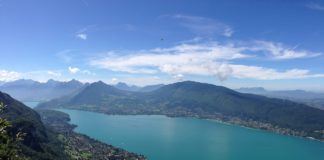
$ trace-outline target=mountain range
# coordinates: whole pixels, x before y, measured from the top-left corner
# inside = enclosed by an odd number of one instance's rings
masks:
[[[37,81],[26,79],[21,79],[14,81],[5,83],[0,86],[0,91],[5,92],[9,94],[15,98],[21,101],[45,101],[60,97],[71,94],[74,92],[76,92],[81,89],[84,85],[84,84],[78,81],[73,79],[73,80],[67,82],[63,82],[57,81],[51,79],[44,83],[39,82]]]
[[[118,89],[127,91],[142,92],[150,92],[154,90],[158,89],[164,86],[164,84],[149,85],[142,87],[134,85],[129,85],[123,82],[120,82],[116,84],[115,83],[114,87],[118,88]]]
[[[157,89],[150,92],[137,92],[121,90],[115,87],[99,81],[86,86],[82,91],[72,96],[56,99],[39,105],[38,108],[56,108],[60,107],[64,108],[85,110],[98,112],[102,112],[108,114],[159,114],[171,116],[188,116],[193,117],[219,119],[233,122],[256,128],[265,128],[269,130],[278,130],[282,127],[281,131],[286,132],[289,134],[314,137],[320,139],[324,139],[324,110],[317,109],[306,105],[288,100],[272,98],[258,95],[242,93],[221,86],[217,86],[210,84],[188,81],[165,85]]]
[[[56,81],[51,79],[44,83],[28,79],[20,79],[15,81],[9,82],[0,82],[0,91],[8,93],[15,98],[21,101],[38,101],[36,102],[46,101],[57,98],[69,95],[76,93],[89,84],[87,83],[84,84],[74,79],[70,81],[64,82],[60,81]],[[121,90],[137,92],[149,92],[157,89],[163,86],[163,84],[151,85],[146,86],[142,87],[134,85],[129,85],[123,82],[118,83],[113,86]]]
[[[303,103],[317,108],[324,109],[324,93],[320,93],[307,91],[301,90],[285,90],[271,91],[267,90],[262,87],[252,87],[250,88],[240,88],[235,91],[237,91],[243,93],[249,93],[253,94],[262,95],[269,97],[276,98],[286,99],[294,101]]]

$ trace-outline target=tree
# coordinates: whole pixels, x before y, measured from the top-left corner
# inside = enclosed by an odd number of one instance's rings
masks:
[[[0,117],[0,160],[20,160],[25,159],[21,154],[20,143],[25,135],[25,134],[21,132],[13,133],[9,132],[9,130],[12,126],[10,122],[5,119]],[[4,113],[5,110],[7,106],[2,102],[0,102],[0,114]]]

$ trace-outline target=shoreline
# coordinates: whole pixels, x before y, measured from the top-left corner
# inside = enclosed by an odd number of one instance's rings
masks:
[[[108,143],[102,142],[85,134],[79,133],[74,130],[79,126],[69,123],[71,122],[70,115],[64,112],[60,111],[56,109],[55,110],[51,110],[45,109],[47,110],[36,110],[40,115],[45,126],[52,130],[56,135],[60,141],[64,144],[65,148],[65,152],[73,159],[118,159],[141,160],[146,160],[147,158],[143,155],[139,153],[135,153],[119,147],[114,146]]]
[[[282,128],[277,126],[273,126],[273,125],[269,123],[265,123],[252,120],[243,120],[239,118],[235,117],[223,116],[224,115],[219,116],[215,115],[208,115],[200,116],[196,114],[190,116],[186,115],[168,114],[154,114],[150,113],[128,114],[123,113],[119,114],[115,113],[100,112],[92,110],[88,110],[73,108],[55,108],[54,110],[64,109],[82,111],[90,112],[99,113],[107,115],[121,115],[119,116],[128,115],[155,115],[164,116],[172,118],[192,118],[204,120],[209,120],[214,121],[228,125],[233,125],[249,129],[254,129],[260,131],[266,131],[270,133],[273,133],[281,135],[290,136],[314,141],[323,142],[324,144],[324,139],[319,139],[311,136],[307,136],[306,132],[304,131],[299,131],[288,128]]]

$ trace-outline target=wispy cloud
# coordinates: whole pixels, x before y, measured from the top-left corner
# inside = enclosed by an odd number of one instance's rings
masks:
[[[0,81],[11,81],[16,80],[20,78],[20,73],[13,71],[4,70],[0,70]]]
[[[47,74],[48,74],[55,77],[61,77],[62,75],[63,74],[59,71],[53,71],[49,70],[48,72],[47,70]]]
[[[255,46],[251,47],[252,50],[259,51],[263,51],[271,55],[269,56],[275,59],[290,59],[303,58],[307,58],[319,56],[322,54],[305,50],[298,50],[297,47],[288,47],[281,43],[277,43],[268,41],[256,41],[255,44]]]
[[[88,70],[83,70],[77,67],[70,67],[72,66],[68,67],[68,71],[72,74],[80,73],[90,75],[94,75],[96,74]]]
[[[32,79],[41,82],[45,82],[49,79],[56,79],[65,81],[70,79],[72,78],[68,78],[63,75],[64,72],[61,70],[41,70],[22,72],[12,71],[4,70],[0,70],[0,81],[13,81],[19,79]],[[77,73],[77,72],[82,74],[91,75],[95,75],[95,73],[91,72],[88,70],[82,70],[78,68],[74,67],[70,67],[71,71]],[[94,81],[96,80],[92,80],[90,81]],[[79,79],[82,80],[83,78]]]
[[[76,37],[82,40],[87,40],[88,38],[88,34],[87,33],[89,29],[94,27],[97,25],[89,25],[81,29],[77,32],[76,33]]]
[[[313,10],[324,11],[324,5],[319,4],[314,2],[309,2],[311,3],[306,4],[306,7]]]
[[[88,70],[81,70],[81,73],[89,75],[96,75],[96,74]]]
[[[182,81],[184,79],[184,75],[182,74],[177,74],[172,77],[178,81]]]
[[[113,84],[116,84],[118,81],[118,79],[116,78],[112,78],[110,82]]]
[[[226,24],[220,21],[213,19],[203,17],[195,16],[191,16],[179,14],[175,15],[173,15],[172,18],[179,20],[180,24],[185,27],[187,28],[194,33],[198,35],[206,35],[211,36],[217,34],[222,35],[226,37],[230,37],[232,36],[234,32],[233,28]]]
[[[78,38],[82,40],[87,40],[88,35],[85,33],[79,33],[75,36]]]
[[[76,67],[70,67],[72,66],[68,67],[68,71],[73,74],[74,74],[80,71],[80,69]]]
[[[225,63],[224,63],[220,65],[217,69],[216,73],[215,73],[217,77],[220,81],[224,81],[225,80],[232,74],[233,70],[233,68],[229,65]]]
[[[314,78],[324,78],[324,74],[311,74],[309,70],[301,69],[292,69],[281,71],[271,68],[267,68],[258,66],[254,66],[240,65],[233,64],[229,67],[232,68],[232,75],[237,78],[247,78],[261,80],[272,80],[291,79],[295,79]]]
[[[243,59],[260,56],[264,58],[269,58],[269,60],[283,59],[285,60],[297,58],[308,58],[320,55],[320,53],[315,53],[307,51],[299,51],[293,48],[287,48],[283,45],[279,43],[260,41],[255,42],[239,44],[232,43],[222,44],[215,42],[192,44],[183,44],[168,48],[158,48],[147,50],[133,51],[132,54],[127,53],[111,52],[103,57],[91,60],[90,64],[95,66],[113,71],[120,72],[147,74],[165,73],[175,76],[188,74],[192,75],[215,76],[221,81],[225,80],[230,76],[238,78],[249,78],[262,80],[283,79],[292,79],[318,77],[324,77],[324,74],[311,74],[309,70],[299,69],[295,68],[283,71],[279,71],[271,68],[265,68],[261,66],[254,66],[235,64],[234,60],[239,59]],[[265,52],[267,54],[259,54]]]
[[[225,45],[221,45],[214,43],[200,44],[184,44],[169,48],[159,48],[148,50],[136,51],[129,55],[123,56],[119,55],[125,55],[125,53],[119,53],[111,52],[103,58],[93,60],[89,63],[92,65],[111,70],[116,71],[121,71],[131,73],[136,73],[153,74],[159,72],[174,74],[183,74],[187,73],[200,74],[206,74],[209,69],[206,65],[211,64],[215,67],[219,65],[214,61],[219,60],[226,60],[244,58],[249,56],[241,53],[240,54],[241,49],[232,47],[231,44]]]
[[[19,75],[16,79],[31,79],[36,80],[42,82],[44,82],[48,80],[49,79],[56,79],[60,78],[61,80],[62,75],[62,71],[58,70],[39,70],[35,71],[21,72],[14,72]],[[9,81],[16,80],[14,79],[13,79]]]

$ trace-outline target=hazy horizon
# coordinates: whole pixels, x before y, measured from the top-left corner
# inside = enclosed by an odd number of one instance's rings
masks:
[[[35,81],[40,83],[45,84],[51,80],[53,80],[59,82],[69,82],[75,80],[80,82],[84,84],[89,83],[93,83],[101,81],[109,85],[116,85],[120,83],[124,83],[128,86],[130,87],[132,86],[139,87],[143,87],[157,85],[166,85],[175,83],[179,82],[190,81],[198,82],[200,81],[189,80],[185,80],[177,81],[166,83],[157,83],[153,84],[141,85],[130,83],[129,83],[122,81],[115,81],[115,82],[99,80],[95,81],[82,81],[72,78],[74,79],[64,80],[49,79],[45,81],[39,81],[31,79],[20,79],[9,81],[3,82],[5,81],[0,81],[1,82],[0,85],[1,86],[4,84],[21,80],[30,80]],[[240,89],[248,89],[261,88],[266,90],[267,91],[293,91],[300,90],[309,92],[320,93],[324,93],[324,91],[310,90],[306,90],[295,88],[297,89],[281,89],[283,88],[275,89],[270,89],[265,87],[259,86],[247,86],[245,87],[240,87],[234,88],[228,87],[228,88],[235,90]],[[203,82],[199,82],[202,83],[212,84],[213,83]],[[213,84],[215,85],[222,86],[224,85],[219,84]],[[227,87],[227,86],[223,86],[226,87]]]

